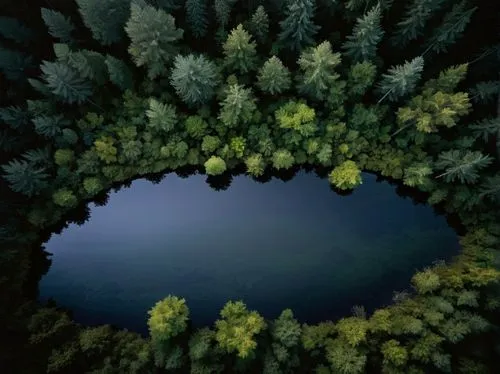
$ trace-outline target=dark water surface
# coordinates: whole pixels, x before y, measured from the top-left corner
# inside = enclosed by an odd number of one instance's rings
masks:
[[[409,281],[414,272],[438,259],[448,259],[460,249],[455,232],[448,227],[444,217],[435,215],[431,207],[413,204],[411,200],[399,197],[387,182],[376,182],[375,175],[363,174],[364,183],[349,196],[340,196],[331,191],[326,180],[301,171],[294,179],[286,183],[276,179],[262,185],[245,176],[235,177],[229,190],[216,192],[206,184],[204,176],[198,175],[182,179],[171,173],[157,186],[146,180],[133,181],[131,187],[111,194],[106,207],[91,206],[91,219],[82,226],[71,225],[59,235],[53,235],[45,249],[54,254],[51,268],[40,284],[40,299],[52,297],[60,304],[73,310],[76,321],[88,324],[108,323],[146,333],[147,310],[156,302],[170,293],[186,298],[194,325],[211,325],[226,301],[240,299],[267,318],[274,318],[285,308],[292,308],[299,321],[313,323],[346,315],[354,304],[363,305],[369,310],[389,303],[394,290],[410,289]]]

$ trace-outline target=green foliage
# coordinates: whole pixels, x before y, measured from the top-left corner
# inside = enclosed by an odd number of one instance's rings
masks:
[[[243,137],[239,136],[240,137],[235,137],[231,138],[230,143],[230,148],[234,153],[237,158],[241,158],[243,157],[246,146],[246,141]]]
[[[186,19],[193,35],[197,38],[201,38],[206,35],[208,27],[208,17],[207,0],[186,0],[185,5],[186,15]]]
[[[12,40],[21,43],[26,43],[34,39],[35,35],[34,31],[28,28],[23,24],[16,19],[10,17],[0,16],[0,35],[4,38]]]
[[[146,66],[148,70],[148,78],[153,79],[161,75],[166,75],[167,71],[167,63],[171,61],[178,52],[176,42],[183,37],[183,30],[175,27],[175,18],[161,9],[160,10],[148,5],[141,7],[132,3],[130,18],[126,23],[125,30],[131,41],[128,50],[134,62],[138,66]]]
[[[266,164],[261,154],[257,153],[258,154],[253,154],[246,158],[245,163],[247,170],[248,174],[249,174],[256,177],[263,175],[266,167]]]
[[[67,166],[71,164],[74,160],[74,151],[70,149],[57,149],[54,155],[54,159],[55,163],[59,166]]]
[[[225,161],[221,158],[217,156],[212,156],[204,163],[205,169],[205,171],[207,175],[218,175],[223,174],[226,170],[227,169]]]
[[[400,367],[404,366],[407,362],[408,358],[408,353],[406,349],[399,344],[401,343],[396,340],[392,339],[383,344],[381,350],[384,357],[384,365],[388,364]]]
[[[463,183],[474,183],[478,180],[479,176],[478,172],[482,169],[486,167],[492,162],[492,157],[485,155],[478,151],[460,150],[450,150],[439,154],[438,159],[435,164],[436,169],[446,171],[437,177],[443,177],[447,183],[452,183],[457,180]]]
[[[67,45],[63,44],[54,44],[54,50],[57,56],[58,62],[65,64],[79,72],[80,77],[92,80],[101,85],[107,80],[107,69],[105,63],[105,57],[101,54],[97,52],[88,50],[82,50],[75,52],[71,51]]]
[[[289,150],[285,149],[277,149],[272,155],[272,161],[273,167],[279,170],[280,169],[288,169],[292,167],[295,162],[295,158],[294,157]]]
[[[231,71],[237,71],[244,74],[256,68],[257,61],[256,48],[256,43],[251,40],[251,35],[244,29],[242,24],[240,24],[231,31],[226,41],[223,45],[224,65]]]
[[[15,130],[23,130],[23,128],[29,124],[29,115],[26,110],[18,106],[10,106],[8,107],[4,107],[0,108],[0,120]]]
[[[31,197],[38,194],[48,186],[48,182],[47,180],[49,176],[44,167],[36,166],[24,160],[13,159],[7,164],[2,166],[4,173],[4,177],[13,191],[18,192],[27,196]]]
[[[221,103],[221,107],[218,118],[222,121],[225,126],[230,127],[235,127],[239,124],[247,124],[252,118],[254,113],[257,109],[256,100],[253,96],[250,88],[244,88],[244,86],[236,84],[232,84],[227,88],[225,100]]]
[[[181,333],[187,328],[187,321],[189,317],[189,310],[184,299],[169,295],[162,300],[157,302],[148,312],[149,317],[148,322],[148,326],[150,335],[153,340],[162,341],[167,341]]]
[[[273,95],[281,94],[289,89],[291,85],[291,76],[290,72],[286,66],[284,66],[280,59],[275,56],[271,56],[259,70],[257,78],[257,86],[264,92]]]
[[[500,93],[500,81],[487,81],[483,82],[480,82],[470,89],[471,100],[476,103],[486,103],[493,102],[497,98]]]
[[[203,138],[201,147],[202,151],[208,154],[214,153],[217,148],[221,145],[221,143],[220,139],[216,136],[205,135]]]
[[[352,189],[358,186],[362,183],[361,171],[358,167],[354,161],[348,160],[333,169],[329,176],[329,180],[331,184],[338,188],[342,190],[347,190]]]
[[[351,35],[347,36],[347,41],[342,46],[348,56],[354,61],[359,62],[373,60],[376,56],[377,47],[385,34],[380,25],[382,16],[380,5],[374,7],[361,18],[358,19]]]
[[[83,181],[83,187],[86,193],[92,196],[98,193],[103,190],[103,186],[101,181],[99,178],[95,177],[88,177],[90,178],[85,178]]]
[[[55,204],[59,206],[67,208],[71,208],[75,207],[78,203],[78,199],[77,198],[72,191],[66,188],[62,188],[53,193],[52,197]]]
[[[427,43],[425,45],[427,49],[437,53],[446,52],[449,46],[453,45],[462,35],[473,14],[477,9],[477,7],[467,8],[467,0],[463,0],[455,5],[454,3],[452,10],[444,16],[442,24],[439,27],[435,28],[431,37],[427,39]]]
[[[276,120],[281,128],[294,130],[306,134],[311,127],[315,128],[316,118],[315,110],[303,102],[290,101],[278,109],[275,113]]]
[[[40,67],[43,73],[42,77],[45,81],[45,84],[56,97],[63,102],[71,104],[76,103],[80,104],[89,99],[92,94],[92,87],[89,82],[81,77],[76,70],[63,63],[43,61],[42,65]]]
[[[327,344],[326,351],[326,357],[333,371],[346,374],[360,374],[365,372],[365,368],[367,357],[355,348],[347,344],[341,339],[334,339]]]
[[[376,66],[369,62],[365,61],[361,63],[353,64],[350,68],[347,83],[347,91],[349,96],[357,98],[364,95],[367,91],[373,84],[375,80],[376,72]]]
[[[76,0],[85,26],[91,30],[93,38],[98,41],[104,46],[122,41],[124,26],[130,14],[130,0],[110,0],[105,2],[98,0]]]
[[[117,161],[117,149],[114,145],[114,138],[107,136],[109,137],[102,137],[94,142],[95,150],[96,154],[98,155],[99,159],[103,161],[107,164],[109,164]]]
[[[278,41],[285,46],[293,51],[300,51],[304,48],[314,44],[314,37],[319,30],[321,28],[313,23],[314,14],[316,9],[315,4],[313,0],[291,0],[287,3],[287,7],[285,12],[286,18],[280,22],[281,31],[278,37]]]
[[[438,79],[432,79],[426,82],[423,87],[424,91],[429,89],[435,91],[439,91],[450,94],[454,92],[460,82],[464,80],[467,74],[468,64],[463,64],[459,65],[453,66],[445,70],[440,73]]]
[[[109,76],[112,83],[119,87],[123,91],[133,88],[133,80],[132,73],[126,64],[121,60],[114,57],[110,55],[107,55],[105,61],[108,71]]]
[[[0,71],[4,74],[7,79],[14,81],[20,80],[25,78],[25,70],[26,70],[33,66],[33,58],[20,52],[0,47]]]
[[[215,322],[216,332],[216,339],[220,347],[229,353],[236,352],[239,358],[246,358],[256,349],[257,345],[254,337],[267,327],[263,317],[262,317],[255,311],[251,311],[247,310],[246,305],[241,301],[228,301],[220,313],[221,318]]]
[[[413,284],[419,294],[423,294],[430,293],[436,290],[440,285],[440,280],[439,275],[430,269],[427,269],[422,272],[418,272],[413,276],[412,281]]]
[[[170,104],[164,104],[160,102],[153,98],[151,98],[149,102],[149,109],[146,111],[146,115],[149,120],[148,127],[160,133],[164,133],[171,132],[174,128],[178,120],[176,112],[176,108]]]
[[[200,116],[197,115],[193,116],[188,116],[185,121],[185,125],[186,131],[191,137],[195,139],[199,139],[203,138],[207,131],[208,123]]]
[[[274,340],[278,342],[285,347],[289,348],[294,347],[300,343],[301,333],[302,332],[301,327],[297,320],[294,318],[292,310],[286,308],[280,315],[273,323],[271,327],[271,334]]]
[[[265,42],[268,36],[269,28],[269,17],[266,12],[265,8],[261,5],[259,5],[253,14],[250,20],[249,30],[258,42],[263,43]]]
[[[424,163],[418,163],[420,164],[415,164],[405,169],[404,173],[404,177],[403,181],[405,185],[412,187],[424,186],[430,184],[430,178],[432,174],[433,170],[428,164]]]
[[[62,13],[54,10],[45,8],[41,8],[41,15],[44,22],[49,30],[49,34],[53,37],[58,39],[64,43],[71,42],[72,38],[71,34],[75,29],[74,25],[69,17],[65,17]]]
[[[394,66],[389,69],[387,73],[383,74],[381,82],[379,84],[379,92],[383,95],[379,102],[380,102],[386,97],[391,101],[396,101],[401,97],[410,94],[415,90],[422,73],[424,65],[424,60],[421,56],[414,58],[411,62],[406,61],[403,65]]]
[[[228,23],[230,19],[230,16],[231,10],[233,6],[236,2],[238,0],[214,0],[214,8],[216,15],[217,22],[219,23],[223,30],[225,28]]]
[[[177,93],[186,104],[191,105],[202,105],[208,103],[215,93],[215,88],[219,85],[220,81],[219,75],[216,66],[209,60],[202,55],[196,57],[191,54],[185,57],[180,55],[176,56],[170,80]]]

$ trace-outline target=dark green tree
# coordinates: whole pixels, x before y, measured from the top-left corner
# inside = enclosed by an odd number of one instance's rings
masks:
[[[41,15],[44,22],[49,30],[49,34],[53,37],[59,39],[61,42],[66,43],[71,42],[73,39],[71,33],[76,29],[70,18],[57,11],[50,9],[45,8],[41,8]]]
[[[130,19],[126,23],[125,30],[131,41],[128,50],[134,62],[138,66],[146,66],[148,70],[148,78],[153,79],[161,75],[167,75],[167,63],[174,59],[178,51],[176,42],[183,37],[183,30],[175,27],[175,18],[161,9],[160,10],[148,5],[141,7],[132,3]]]
[[[176,112],[176,108],[170,104],[164,104],[153,98],[151,98],[149,104],[149,108],[146,112],[146,115],[149,120],[148,127],[154,130],[159,133],[164,133],[171,132],[174,128],[178,120]]]
[[[0,47],[0,71],[4,74],[7,79],[14,81],[25,79],[26,76],[25,71],[30,68],[34,66],[34,62],[32,57],[21,52],[8,49]]]
[[[278,37],[278,42],[293,51],[300,51],[304,48],[314,44],[314,37],[320,28],[312,22],[316,8],[314,0],[290,0],[287,5],[285,20],[280,22],[281,31]]]
[[[259,70],[257,78],[257,86],[264,92],[273,95],[281,94],[289,89],[291,85],[291,76],[290,72],[286,66],[284,66],[280,59],[275,56],[271,56]]]
[[[186,19],[193,35],[197,38],[201,38],[205,36],[207,32],[209,22],[208,17],[207,0],[186,0],[185,5],[186,15]]]
[[[436,178],[444,177],[445,181],[449,183],[452,183],[458,180],[461,183],[469,183],[469,184],[477,182],[479,178],[479,171],[491,164],[493,160],[491,156],[485,155],[478,151],[462,150],[452,150],[440,153],[435,164],[435,168],[438,170],[444,170],[444,173],[440,174]]]
[[[267,39],[269,30],[269,17],[265,9],[262,5],[259,5],[251,17],[249,26],[249,30],[258,42],[264,44]]]
[[[232,8],[237,1],[238,0],[214,0],[214,8],[216,16],[217,21],[222,29],[225,29],[230,19],[230,15]]]
[[[215,64],[202,55],[196,56],[191,54],[187,56],[178,55],[175,59],[170,80],[176,91],[183,101],[189,105],[197,106],[205,104],[213,97],[216,88],[220,83],[220,79],[218,71]]]
[[[107,67],[109,76],[111,82],[117,86],[123,91],[133,88],[133,78],[131,70],[128,67],[125,62],[110,55],[106,55],[105,63]]]
[[[36,166],[31,163],[24,160],[13,159],[7,164],[2,166],[4,173],[4,177],[13,191],[21,193],[29,197],[39,194],[44,189],[48,186],[48,178],[49,176],[44,167]]]
[[[47,87],[60,101],[71,104],[76,103],[82,103],[89,99],[93,92],[91,84],[86,80],[82,78],[76,70],[62,63],[43,61],[41,68],[43,74],[42,77]]]
[[[414,58],[411,62],[406,61],[405,64],[391,67],[388,71],[388,73],[383,74],[382,79],[378,86],[378,91],[382,96],[378,103],[383,101],[386,97],[391,101],[396,101],[403,96],[410,94],[416,89],[418,81],[420,80],[424,65],[424,60],[421,56]]]

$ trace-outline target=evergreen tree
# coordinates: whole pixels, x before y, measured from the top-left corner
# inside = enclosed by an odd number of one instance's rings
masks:
[[[500,131],[500,118],[498,117],[496,118],[486,118],[482,120],[474,122],[473,124],[469,126],[473,133],[475,139],[481,138],[487,144],[489,137],[498,134]]]
[[[47,86],[53,94],[57,96],[63,102],[71,104],[74,103],[82,103],[89,99],[92,94],[92,87],[88,81],[81,78],[76,70],[62,63],[44,61],[40,67],[43,73],[42,77],[45,81]]]
[[[422,73],[424,65],[424,60],[421,56],[414,58],[411,62],[406,61],[404,65],[392,66],[387,73],[383,74],[382,80],[379,84],[379,93],[383,95],[378,103],[382,102],[386,97],[391,101],[396,101],[401,97],[411,93],[415,90]]]
[[[164,104],[160,102],[153,98],[151,98],[149,102],[149,108],[146,112],[146,116],[147,116],[149,120],[148,127],[155,130],[157,132],[162,133],[171,132],[174,128],[178,120],[177,117],[176,111],[174,106],[170,104]]]
[[[454,4],[452,10],[446,14],[441,25],[435,29],[431,37],[427,41],[426,45],[427,49],[423,54],[424,55],[430,50],[437,53],[446,52],[449,46],[455,43],[462,35],[473,14],[477,9],[477,7],[467,8],[467,0],[462,0],[460,3]]]
[[[330,92],[331,87],[335,85],[336,81],[340,75],[333,70],[341,63],[340,53],[333,53],[331,47],[330,42],[325,41],[315,47],[311,47],[305,50],[301,55],[298,61],[302,74],[298,77],[299,82],[298,87],[299,91],[317,100],[322,101],[326,99]]]
[[[49,29],[49,33],[52,37],[57,38],[62,42],[65,43],[71,42],[73,38],[72,39],[71,33],[76,29],[70,18],[65,16],[60,12],[45,8],[41,8],[41,15],[44,22]]]
[[[123,32],[124,26],[130,14],[130,0],[111,0],[107,1],[95,0],[76,0],[84,23],[91,31],[94,39],[105,45],[109,45],[121,41],[123,37]]]
[[[266,12],[264,7],[261,5],[259,5],[254,13],[251,18],[250,23],[250,31],[255,38],[259,43],[264,44],[268,36],[269,28],[269,17]]]
[[[382,39],[384,34],[380,24],[382,15],[380,6],[378,5],[373,8],[361,18],[358,19],[353,29],[353,33],[347,37],[347,41],[343,44],[342,48],[345,50],[347,55],[357,62],[373,60],[376,56],[377,46]]]
[[[66,64],[77,71],[82,78],[84,78],[95,81],[98,85],[103,85],[107,78],[107,68],[105,62],[105,57],[101,54],[97,52],[88,50],[83,50],[72,52],[66,44],[54,44],[54,49],[59,63],[60,62]]]
[[[147,6],[141,7],[132,3],[130,19],[126,23],[125,30],[132,41],[128,50],[131,55],[134,62],[137,66],[146,66],[148,69],[148,78],[153,79],[167,72],[166,64],[172,60],[177,53],[177,48],[174,43],[183,37],[183,30],[175,28],[175,18],[161,10],[158,10],[151,6]]]
[[[416,39],[424,33],[426,24],[437,11],[439,11],[445,2],[445,0],[413,0],[406,6],[406,10],[402,20],[396,25],[396,28],[392,37],[392,44],[395,46],[404,47],[411,41]]]
[[[479,176],[478,172],[482,169],[490,165],[493,159],[487,155],[483,155],[480,151],[460,150],[452,150],[440,153],[435,164],[436,169],[446,171],[435,178],[445,177],[444,178],[447,183],[452,183],[457,180],[463,183],[474,183],[478,180]]]
[[[286,19],[280,22],[281,31],[278,37],[278,42],[293,51],[300,51],[304,48],[314,43],[314,37],[320,28],[320,27],[314,24],[313,21],[314,13],[316,8],[314,0],[289,0],[286,11]]]
[[[376,74],[376,66],[369,62],[365,61],[364,62],[351,65],[348,76],[347,85],[347,92],[349,96],[356,98],[364,95],[374,82]]]
[[[40,166],[36,166],[29,162],[22,160],[13,159],[7,164],[2,166],[4,173],[4,177],[13,191],[21,193],[29,197],[39,194],[44,189],[48,186],[48,178],[49,176],[46,172],[45,168]]]
[[[170,81],[176,92],[180,96],[183,101],[189,105],[202,105],[208,103],[215,93],[215,89],[220,83],[220,78],[215,64],[202,55],[196,57],[192,54],[185,56],[177,55],[174,62],[174,67],[172,70]]]
[[[15,130],[21,131],[25,129],[29,123],[30,119],[30,116],[25,109],[18,106],[10,106],[6,107],[0,108],[0,120],[7,124],[11,128]]]
[[[20,52],[0,47],[0,71],[4,74],[6,78],[13,81],[20,80],[25,78],[25,71],[30,68],[34,66],[32,57],[24,54]]]
[[[232,30],[223,46],[224,60],[224,65],[232,71],[238,71],[243,74],[253,70],[256,66],[257,60],[256,47],[256,43],[251,40],[251,36],[243,27],[240,23],[236,28]]]
[[[207,32],[209,22],[208,17],[207,0],[186,0],[185,5],[186,15],[186,19],[193,35],[197,38],[201,38],[205,36]]]
[[[441,72],[440,73],[438,79],[432,79],[426,82],[423,87],[424,90],[430,89],[434,91],[440,91],[446,93],[453,93],[456,88],[460,82],[464,80],[467,74],[468,64],[460,64],[462,65],[453,66]]]
[[[273,95],[280,94],[288,90],[291,85],[291,76],[290,72],[286,66],[284,66],[280,59],[275,56],[270,57],[260,69],[257,78],[257,86],[264,92]]]
[[[214,8],[216,16],[217,21],[219,24],[221,29],[225,29],[226,25],[227,26],[230,19],[230,15],[232,8],[237,1],[238,0],[214,0]]]
[[[226,97],[222,103],[218,118],[222,121],[225,126],[230,127],[235,127],[239,124],[243,124],[247,123],[252,119],[253,115],[257,108],[256,104],[256,100],[253,96],[250,88],[245,88],[242,85],[234,84],[229,86],[226,93]]]
[[[25,44],[31,41],[35,38],[35,32],[27,27],[16,19],[15,18],[0,16],[0,34],[3,38],[12,40],[16,42]]]
[[[105,62],[111,82],[117,86],[123,91],[133,88],[133,78],[131,70],[128,67],[125,62],[112,56],[108,54],[106,57]]]
[[[487,103],[492,102],[497,99],[498,95],[500,95],[500,81],[484,81],[476,84],[470,91],[471,100],[476,103]]]
[[[42,115],[34,117],[32,120],[35,130],[38,134],[50,139],[50,138],[54,138],[62,133],[62,129],[70,124],[70,121],[66,119],[60,114],[54,115]]]

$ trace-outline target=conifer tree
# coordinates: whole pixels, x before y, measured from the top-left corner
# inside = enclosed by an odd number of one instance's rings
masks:
[[[253,96],[250,88],[245,88],[242,85],[234,84],[229,86],[226,92],[226,97],[222,103],[218,118],[228,127],[235,127],[239,124],[244,124],[249,122],[252,118],[254,113],[257,108],[256,104],[256,100]]]
[[[36,166],[29,162],[22,160],[13,159],[7,164],[2,166],[4,173],[4,177],[13,191],[21,193],[29,197],[39,194],[42,190],[48,186],[48,175],[44,167]]]
[[[361,18],[358,18],[356,24],[353,29],[353,33],[347,37],[347,41],[343,44],[342,48],[346,50],[346,54],[352,58],[356,62],[369,61],[374,59],[376,55],[377,46],[382,39],[384,34],[380,24],[382,15],[380,6],[378,5],[374,7]]]
[[[481,138],[486,144],[489,138],[489,137],[495,135],[500,132],[500,117],[494,118],[486,118],[482,120],[473,123],[469,127],[472,131],[473,135],[475,139]]]
[[[422,73],[424,65],[424,60],[421,56],[414,58],[411,62],[406,61],[403,65],[392,66],[388,71],[389,72],[382,75],[382,80],[379,84],[379,93],[383,95],[378,103],[382,102],[386,97],[391,101],[396,101],[401,97],[411,93],[415,90]]]
[[[436,169],[445,171],[436,177],[437,178],[444,177],[445,181],[449,183],[453,183],[457,180],[463,183],[474,183],[478,180],[479,176],[478,172],[489,165],[493,159],[487,155],[483,155],[480,151],[460,150],[452,150],[440,153],[435,164]]]
[[[61,134],[63,128],[70,125],[70,121],[66,119],[60,114],[53,115],[41,115],[37,116],[32,119],[33,124],[37,133],[50,139],[55,137]]]
[[[11,106],[7,107],[0,107],[0,120],[7,124],[11,129],[22,131],[29,123],[30,116],[25,109],[18,106]]]
[[[257,85],[262,91],[273,95],[279,94],[289,89],[291,85],[291,76],[290,72],[286,66],[284,66],[280,59],[275,56],[270,57],[260,69],[257,78]]]
[[[20,52],[0,47],[0,71],[4,74],[6,78],[13,81],[20,80],[25,78],[25,70],[26,70],[34,66],[32,57]]]
[[[467,8],[467,0],[462,0],[461,2],[454,4],[450,12],[445,15],[442,24],[433,30],[433,34],[427,41],[426,46],[427,48],[422,55],[425,55],[429,50],[438,54],[447,51],[448,47],[455,43],[462,35],[473,14],[477,9],[477,7]]]
[[[27,27],[16,19],[15,18],[0,16],[0,34],[3,38],[12,40],[19,43],[25,44],[29,42],[35,38],[35,32]]]
[[[220,76],[214,63],[202,55],[198,56],[191,54],[187,56],[177,55],[174,62],[174,67],[171,74],[170,82],[183,101],[189,105],[202,105],[208,103],[213,96],[216,88],[220,83]]]
[[[132,73],[126,64],[121,60],[114,57],[110,55],[106,55],[105,63],[107,67],[108,72],[111,82],[117,86],[123,91],[133,88],[133,78]]]
[[[124,37],[123,28],[130,14],[130,0],[108,0],[104,1],[98,0],[76,0],[79,7],[79,11],[86,27],[90,29],[95,40],[99,41],[102,45],[109,45],[120,41]]]
[[[208,17],[207,0],[186,0],[185,5],[186,15],[186,19],[193,35],[197,38],[201,38],[206,35],[208,27]]]
[[[395,46],[404,47],[411,41],[416,39],[424,33],[426,24],[436,12],[440,10],[446,0],[412,0],[407,6],[402,20],[398,23],[397,23],[395,31],[392,37],[392,44]]]
[[[45,81],[47,86],[53,94],[57,96],[60,101],[67,103],[82,103],[89,99],[92,94],[92,87],[90,83],[82,78],[76,70],[62,63],[44,61],[40,67],[43,73],[42,77]]]
[[[436,91],[440,91],[446,93],[453,93],[456,88],[461,81],[465,79],[467,72],[468,64],[460,64],[462,65],[453,66],[441,72],[440,73],[438,79],[432,79],[426,82],[423,87],[424,90],[429,89]]]
[[[170,15],[149,5],[141,7],[132,3],[130,19],[126,23],[125,30],[132,41],[128,50],[131,55],[134,62],[137,66],[146,66],[148,69],[148,78],[153,79],[167,72],[166,64],[175,58],[178,49],[174,43],[183,37],[183,30],[175,27],[175,19]]]
[[[376,66],[370,62],[364,61],[364,62],[351,65],[348,76],[347,85],[347,89],[348,95],[354,97],[358,97],[364,95],[368,89],[374,82],[376,74]]]
[[[485,81],[477,83],[473,88],[469,90],[472,101],[476,103],[488,103],[493,101],[497,99],[500,94],[500,81]]]
[[[251,40],[251,35],[244,29],[242,24],[239,24],[236,28],[232,30],[223,46],[224,60],[224,65],[230,69],[230,71],[238,71],[243,74],[253,70],[256,66],[257,60],[256,47],[256,43]]]
[[[281,31],[278,37],[278,42],[293,51],[300,51],[304,48],[313,44],[315,35],[321,27],[314,24],[313,21],[314,13],[316,8],[314,0],[289,0],[286,12],[286,18],[280,22]]]
[[[216,16],[217,21],[219,24],[221,29],[225,29],[228,24],[230,17],[230,15],[232,8],[237,1],[238,0],[214,0],[214,8]]]
[[[71,33],[74,31],[75,27],[70,18],[65,16],[60,12],[45,8],[41,8],[41,12],[42,18],[49,30],[49,34],[53,37],[59,39],[62,43],[67,43],[72,41]]]
[[[299,77],[298,87],[299,91],[317,100],[325,100],[331,88],[340,76],[334,69],[340,64],[341,60],[340,53],[332,53],[330,41],[325,41],[315,47],[311,47],[305,50],[301,55],[298,61],[302,73]]]
[[[149,102],[149,108],[146,112],[146,115],[149,120],[148,127],[158,132],[171,132],[174,128],[178,121],[176,111],[174,106],[170,104],[164,104],[153,98],[151,98]]]
[[[269,28],[269,17],[266,12],[264,7],[261,5],[259,5],[252,16],[250,22],[250,31],[259,43],[264,44],[268,36]]]

